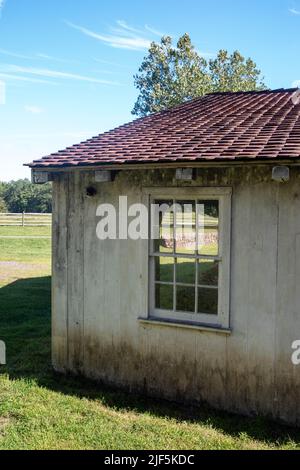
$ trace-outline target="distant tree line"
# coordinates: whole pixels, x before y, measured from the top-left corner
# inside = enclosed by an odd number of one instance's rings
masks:
[[[12,212],[17,213],[21,212],[38,213],[47,213],[52,212],[52,191],[51,182],[43,185],[37,185],[33,184],[27,179],[20,180],[8,182],[0,182],[0,212]]]

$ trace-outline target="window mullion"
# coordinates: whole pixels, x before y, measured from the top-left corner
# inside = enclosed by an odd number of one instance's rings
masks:
[[[181,259],[179,258],[199,259],[203,259],[212,260],[220,262],[222,261],[222,257],[218,256],[210,255],[194,255],[190,253],[185,254],[183,253],[175,253],[177,254],[165,252],[167,253],[161,252],[154,252],[149,254],[151,255],[149,256],[158,257],[175,257]]]
[[[176,266],[177,260],[174,256],[173,271],[173,312],[177,311],[176,310]]]

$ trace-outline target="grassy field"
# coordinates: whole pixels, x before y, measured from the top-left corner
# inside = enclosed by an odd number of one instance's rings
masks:
[[[0,339],[6,341],[8,365],[0,367],[0,449],[293,449],[300,448],[300,431],[274,424],[262,419],[249,419],[215,411],[205,406],[198,408],[187,408],[165,402],[138,397],[102,386],[83,379],[59,376],[52,371],[50,361],[50,239],[25,239],[1,237],[38,236],[47,236],[47,229],[39,228],[34,231],[20,228],[0,228]]]
[[[26,227],[4,226],[0,226],[0,237],[5,237],[9,236],[16,237],[50,237],[51,235],[51,226],[29,227],[24,226]]]

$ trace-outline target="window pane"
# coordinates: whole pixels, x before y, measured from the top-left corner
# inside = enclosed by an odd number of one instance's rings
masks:
[[[198,203],[200,205],[204,205],[204,209],[205,225],[213,225],[217,226],[218,225],[219,215],[219,201],[217,200],[199,200]]]
[[[197,201],[198,223],[198,253],[208,255],[217,256],[219,251],[218,241],[219,239],[219,230],[218,226],[219,222],[219,201],[214,200],[212,201],[207,200],[207,201]]]
[[[176,311],[189,312],[195,312],[195,288],[193,287],[176,286]]]
[[[212,288],[198,288],[198,313],[207,314],[217,315],[218,313],[218,289]]]
[[[191,284],[195,285],[195,267],[196,267],[194,259],[184,258],[178,258],[176,262],[176,282],[180,283]]]
[[[217,256],[219,251],[218,234],[218,229],[212,229],[205,227],[204,229],[200,228],[198,235],[198,253],[201,255],[206,255]]]
[[[198,265],[198,285],[218,286],[219,261],[200,259]]]
[[[155,280],[158,281],[167,282],[171,282],[173,283],[174,276],[173,275],[174,271],[173,266],[174,268],[174,260],[173,258],[165,257],[156,257],[155,260]]]
[[[174,223],[173,204],[173,200],[154,200],[155,210],[154,219],[152,222],[156,238],[154,242],[155,251],[158,252],[173,253],[174,237]]]
[[[155,287],[155,308],[159,309],[168,310],[173,310],[173,286],[169,285],[156,284]]]
[[[175,232],[176,246],[176,253],[189,254],[194,254],[196,250],[196,209],[196,205],[194,200],[184,200],[180,201],[176,200],[176,228]]]

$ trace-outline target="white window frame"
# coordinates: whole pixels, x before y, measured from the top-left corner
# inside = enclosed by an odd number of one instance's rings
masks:
[[[225,329],[229,328],[230,288],[230,256],[231,234],[231,202],[232,188],[226,187],[200,187],[178,188],[171,187],[169,188],[145,188],[144,195],[148,202],[149,208],[149,222],[151,225],[151,205],[156,200],[186,200],[190,199],[201,200],[219,200],[219,253],[216,257],[208,256],[209,260],[215,258],[219,263],[218,298],[218,311],[217,315],[194,313],[180,312],[157,309],[155,307],[155,257],[162,254],[154,251],[154,240],[149,239],[148,254],[149,271],[148,282],[148,319],[152,319],[171,322],[175,322],[208,326],[215,328]],[[205,259],[205,255],[197,255],[189,255],[192,259],[198,258]],[[188,255],[175,255],[186,259]],[[174,258],[174,253],[170,256]],[[171,255],[166,253],[165,256]]]

